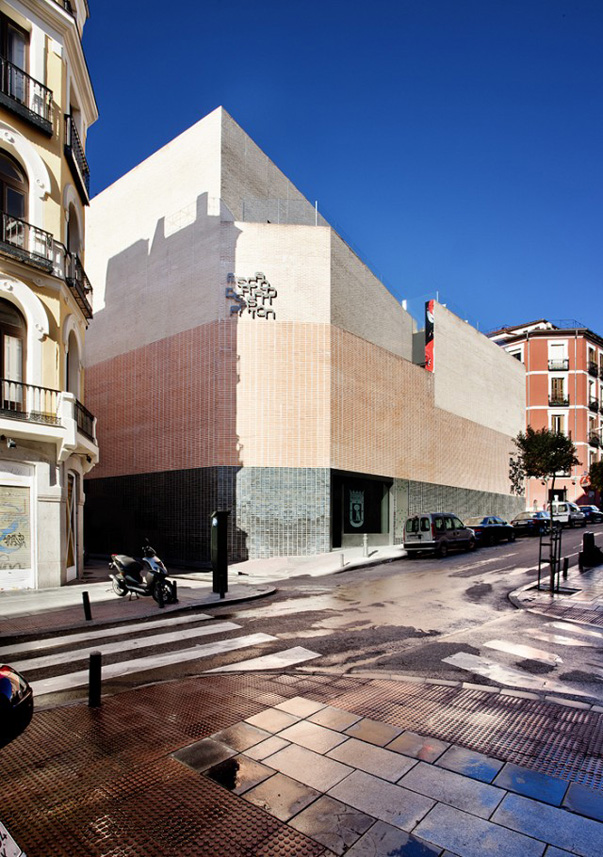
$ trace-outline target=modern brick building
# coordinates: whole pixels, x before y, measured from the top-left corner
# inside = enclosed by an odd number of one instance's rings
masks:
[[[603,338],[576,322],[552,323],[546,320],[540,320],[501,329],[490,334],[490,338],[526,367],[526,424],[536,429],[546,428],[564,433],[571,437],[581,463],[570,472],[555,479],[554,494],[558,499],[586,503],[596,502],[600,499],[590,488],[587,477],[592,463],[600,460],[603,404]],[[527,483],[526,502],[528,508],[540,508],[551,499],[551,488],[537,479],[528,479]]]
[[[81,43],[82,31],[88,16],[87,0],[3,0],[0,9],[0,361],[0,589],[55,587],[79,576],[83,565],[83,478],[98,459],[94,417],[84,406],[83,350],[87,324],[92,314],[90,284],[84,270],[84,214],[88,201],[88,167],[84,153],[87,131],[98,115]]]
[[[312,554],[369,540],[371,544],[399,541],[408,511],[449,509],[461,514],[515,512],[519,502],[509,494],[508,465],[511,441],[524,422],[525,378],[524,367],[444,307],[436,303],[433,372],[413,362],[413,348],[424,358],[424,333],[417,333],[412,318],[305,198],[223,109],[217,109],[92,200],[88,222],[89,270],[95,282],[95,317],[86,343],[89,400],[98,418],[101,461],[86,483],[89,551],[136,550],[145,534],[171,560],[206,562],[209,556],[209,514],[216,509],[230,509],[231,558]]]

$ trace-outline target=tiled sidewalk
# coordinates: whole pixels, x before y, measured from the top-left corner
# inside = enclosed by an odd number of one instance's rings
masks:
[[[266,709],[229,728],[179,750],[173,757],[329,848],[328,853],[358,857],[391,854],[441,855],[450,853],[462,857],[541,857],[546,852],[551,857],[574,854],[584,857],[599,857],[603,852],[603,796],[593,790],[408,731],[300,696]]]

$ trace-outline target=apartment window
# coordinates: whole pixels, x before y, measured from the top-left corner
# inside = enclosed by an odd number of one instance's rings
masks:
[[[23,390],[26,332],[26,327],[24,319],[20,312],[11,302],[0,299],[0,375],[2,379],[2,400],[1,405],[3,409],[19,410],[23,400]]]
[[[2,58],[7,62],[3,63],[4,72],[2,84],[4,92],[13,98],[23,103],[26,101],[27,86],[25,75],[27,69],[28,35],[12,21],[0,14],[0,49]]]
[[[518,361],[523,363],[523,346],[520,346],[507,349],[507,353]]]
[[[565,378],[552,377],[551,380],[551,391],[550,395],[551,399],[551,404],[557,404],[564,405],[566,404],[565,389]]]
[[[28,187],[26,176],[18,164],[12,158],[0,153],[0,208],[4,214],[21,219],[25,219],[27,205]]]
[[[569,366],[567,343],[567,341],[563,341],[559,342],[548,342],[548,367],[550,371],[563,371],[568,370]]]
[[[565,434],[565,414],[552,414],[551,417],[551,431],[555,433],[561,434]]]

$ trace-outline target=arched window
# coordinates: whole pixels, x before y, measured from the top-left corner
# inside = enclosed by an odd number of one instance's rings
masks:
[[[24,400],[23,389],[25,358],[26,328],[25,320],[18,309],[10,302],[0,298],[0,376],[2,380],[2,409],[20,410]]]
[[[26,176],[22,169],[14,160],[4,153],[0,153],[0,208],[2,212],[12,218],[26,219],[27,210],[28,184]]]
[[[67,348],[66,377],[66,390],[75,395],[78,399],[80,396],[80,360],[78,342],[76,337],[73,331],[71,331],[68,338]]]

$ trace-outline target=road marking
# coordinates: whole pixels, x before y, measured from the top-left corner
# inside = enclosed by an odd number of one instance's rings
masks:
[[[104,644],[100,643],[95,646],[31,658],[11,664],[17,670],[23,672],[29,670],[42,669],[68,663],[72,663],[87,658],[92,652],[99,651],[104,655],[120,654],[129,650],[133,651],[154,646],[161,646],[172,643],[239,629],[242,626],[229,622],[219,622],[204,625],[199,628],[185,629],[162,634],[156,634],[152,636]]]
[[[92,630],[80,633],[14,644],[0,649],[0,657],[15,653],[19,654],[29,652],[42,651],[46,649],[97,639],[104,639],[108,637],[125,635],[131,633],[133,629],[145,631],[163,627],[172,626],[200,621],[206,621],[213,618],[209,614],[190,614],[146,622],[134,622],[114,628]]]
[[[148,656],[143,658],[103,666],[102,673],[103,680],[108,680],[139,672],[156,669],[187,661],[192,661],[276,640],[274,636],[262,633],[257,633],[251,635],[200,645],[194,648]],[[89,673],[88,669],[72,673],[31,682],[35,697],[39,697],[50,693],[82,687],[88,685]]]
[[[451,664],[469,672],[486,677],[497,683],[502,685],[543,691],[570,694],[576,696],[589,696],[589,694],[579,691],[575,688],[544,678],[526,675],[518,670],[506,667],[481,657],[462,652],[443,659],[443,662]]]
[[[525,633],[535,639],[541,641],[557,645],[580,647],[595,647],[595,643],[568,637],[561,635],[544,631],[535,628],[533,629],[527,629]]]
[[[563,622],[559,621],[557,622],[548,623],[550,627],[558,628],[558,629],[584,636],[595,637],[593,638],[603,639],[603,633],[581,627],[568,622]]]
[[[539,661],[550,664],[563,664],[561,657],[529,646],[507,642],[502,640],[491,640],[484,643],[484,646],[499,651],[504,652],[527,659]]]
[[[206,671],[209,673],[225,672],[251,671],[269,669],[281,669],[289,667],[295,664],[307,661],[321,656],[320,654],[299,646],[284,651],[247,660]]]

